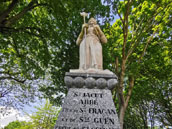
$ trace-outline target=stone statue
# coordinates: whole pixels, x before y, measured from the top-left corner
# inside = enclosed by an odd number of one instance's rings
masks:
[[[70,72],[79,73],[94,73],[109,74],[113,74],[111,71],[107,70],[103,70],[103,62],[102,49],[102,45],[103,43],[107,43],[107,39],[99,26],[94,18],[90,18],[88,22],[89,23],[85,23],[85,16],[87,16],[87,13],[84,12],[80,14],[84,17],[84,23],[82,26],[82,28],[81,33],[80,33],[78,38],[77,39],[76,44],[80,46],[80,62],[79,69],[71,69]]]
[[[102,70],[103,69],[102,64],[103,66],[102,51],[102,47],[101,43],[107,43],[107,39],[94,18],[90,18],[90,21],[89,19],[88,24],[83,24],[81,32],[76,42],[78,46],[79,44],[80,46],[80,64],[79,68],[85,70],[89,69],[90,68],[94,69],[98,69]],[[86,27],[86,34],[84,37],[84,30]]]

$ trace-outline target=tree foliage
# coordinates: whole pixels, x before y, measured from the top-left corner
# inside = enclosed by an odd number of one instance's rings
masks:
[[[60,111],[59,108],[55,107],[47,100],[46,101],[45,105],[43,105],[40,107],[36,107],[37,109],[37,111],[31,115],[30,116],[31,121],[32,125],[33,128],[40,129],[53,129],[55,125],[56,121],[57,120],[59,111]]]
[[[38,106],[35,107],[37,111],[32,113],[30,116],[30,114],[26,114],[29,116],[29,122],[21,121],[15,121],[8,124],[4,129],[53,129],[55,125],[56,121],[58,117],[58,114],[60,110],[60,108],[55,107],[51,104],[49,100],[46,100],[46,103],[44,105]]]
[[[8,1],[1,1],[0,8],[0,43],[1,41],[0,52],[1,61],[0,68],[0,80],[1,82],[0,99],[4,99],[4,103],[1,103],[1,105],[9,105],[6,103],[10,103],[6,98],[10,98],[8,100],[16,100],[12,102],[21,103],[20,104],[29,102],[29,100],[34,100],[34,96],[35,97],[38,90],[43,92],[45,96],[49,98],[57,104],[60,104],[62,96],[60,94],[55,100],[52,96],[56,90],[56,94],[62,92],[66,93],[66,89],[64,86],[63,80],[65,72],[72,68],[78,68],[78,48],[75,42],[81,28],[82,18],[79,13],[82,11],[87,11],[91,12],[91,15],[105,20],[108,18],[104,17],[109,14],[109,8],[105,6],[98,0],[93,1],[89,0],[87,1],[83,0],[77,2],[80,4],[76,4],[76,1],[48,0],[49,1],[41,0],[33,0],[29,1],[25,0],[24,1],[16,0],[10,0]],[[23,101],[15,95],[19,93],[23,96]],[[47,83],[42,83],[45,76],[49,76],[48,77]],[[15,99],[10,94],[17,97]],[[24,91],[28,91],[29,95]],[[14,103],[9,106],[14,106]]]
[[[119,108],[119,116],[121,128],[123,128],[123,124],[125,113],[127,109],[131,96],[132,92],[141,96],[148,90],[151,95],[151,91],[154,91],[154,88],[158,89],[158,82],[162,82],[161,87],[164,82],[164,81],[171,80],[172,71],[171,70],[172,61],[171,58],[172,53],[168,51],[171,50],[171,15],[172,1],[152,1],[148,0],[140,1],[135,1],[129,0],[127,1],[121,1],[114,5],[114,11],[118,14],[119,20],[118,18],[111,28],[106,30],[108,35],[109,41],[111,42],[108,47],[110,59],[111,62],[109,66],[112,70],[116,72],[119,78],[119,83],[118,87],[114,91],[114,96],[116,93],[116,101],[118,101],[117,107]],[[129,125],[137,127],[138,119],[134,119],[133,125],[129,123],[128,125],[126,122],[126,128],[130,128],[127,126]],[[140,100],[141,101],[137,107],[143,107],[146,98]],[[153,99],[149,98],[150,100],[146,101],[147,105],[153,104]],[[144,123],[144,119],[142,119],[142,124],[138,123],[141,125],[145,125],[146,129],[148,125],[148,122]],[[136,105],[133,103],[132,107],[134,112],[138,112],[135,107]],[[145,119],[150,122],[153,118],[152,117]],[[132,108],[131,108],[128,115],[132,115]],[[148,109],[145,115],[150,114]],[[132,102],[137,102],[138,97]],[[138,113],[135,113],[134,116],[138,115]],[[151,106],[147,106],[147,108]],[[134,117],[132,118],[138,118]]]
[[[25,126],[26,127],[26,122],[22,121],[15,121],[8,124],[8,125],[3,128],[6,129],[17,129],[21,128]],[[28,127],[27,129],[29,129]],[[26,129],[27,128],[25,128],[25,129]],[[31,129],[31,128],[30,127],[30,129]]]
[[[108,39],[108,44],[103,46],[104,60],[104,69],[108,68],[117,74],[119,78],[119,85],[113,91],[114,100],[118,111],[121,127],[128,128],[137,128],[135,127],[147,128],[151,122],[151,127],[156,126],[156,121],[161,122],[163,126],[167,125],[171,125],[171,101],[172,55],[172,31],[171,26],[172,2],[169,0],[126,0],[122,1],[116,0],[104,0],[103,4],[101,0],[62,0],[22,0],[10,0],[6,1],[1,1],[0,8],[0,62],[0,101],[1,106],[11,102],[6,100],[13,100],[13,106],[34,100],[36,91],[41,91],[45,97],[49,98],[53,104],[60,105],[63,95],[61,92],[68,93],[63,81],[65,73],[72,69],[77,69],[79,63],[78,48],[75,42],[80,31],[83,20],[79,13],[83,11],[90,12],[90,17],[94,15]],[[22,97],[16,96],[19,92]],[[112,21],[115,16],[115,22]]]
[[[50,56],[48,48],[48,41],[50,34],[47,38],[49,27],[53,28],[54,26],[51,19],[48,13],[49,11],[44,1],[35,1],[37,0],[29,1],[10,0],[8,1],[1,1],[0,8],[1,12],[0,13],[0,43],[1,41],[0,50],[0,84],[1,82],[0,89],[0,104],[4,106],[11,106],[15,108],[20,108],[23,104],[27,104],[35,99],[35,97],[39,96],[38,91],[38,87],[40,80],[42,80],[46,72],[45,69],[47,68],[49,60],[50,60]]]
[[[94,17],[100,20],[100,18],[103,22],[102,26],[106,24],[105,23],[104,21],[108,21],[110,20],[109,13],[110,9],[109,6],[106,6],[102,4],[100,0],[93,0],[95,1],[89,0],[79,0],[81,1],[71,0],[66,2],[62,1],[56,1],[50,0],[51,5],[53,9],[53,13],[57,22],[57,26],[59,31],[56,40],[56,47],[55,45],[56,50],[53,51],[54,58],[52,58],[51,67],[50,73],[54,83],[56,86],[51,88],[50,87],[48,91],[47,88],[42,88],[41,90],[45,92],[47,96],[48,97],[53,94],[54,94],[54,91],[58,91],[66,93],[67,91],[65,87],[64,86],[64,81],[65,72],[68,72],[70,68],[71,69],[78,69],[79,67],[79,50],[77,45],[76,44],[76,40],[80,32],[82,24],[83,24],[83,19],[80,15],[80,12],[84,11],[90,13],[90,17]],[[58,99],[51,98],[55,103],[59,102]],[[60,9],[55,5],[60,4]],[[62,10],[63,12],[59,11]]]

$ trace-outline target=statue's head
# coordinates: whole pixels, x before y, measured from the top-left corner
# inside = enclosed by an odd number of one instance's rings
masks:
[[[90,18],[88,22],[89,25],[96,24],[97,24],[96,20],[94,18]]]

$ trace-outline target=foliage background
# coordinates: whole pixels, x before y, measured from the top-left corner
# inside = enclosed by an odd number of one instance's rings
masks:
[[[59,106],[65,96],[61,93],[68,93],[63,81],[65,73],[71,69],[78,69],[79,49],[75,42],[80,32],[83,20],[79,13],[83,11],[90,12],[90,17],[94,15],[108,39],[108,44],[103,45],[104,65],[104,69],[109,69],[117,74],[119,78],[119,85],[113,91],[113,97],[119,116],[121,127],[128,128],[145,128],[157,126],[156,122],[160,123],[161,127],[172,126],[172,100],[171,96],[172,60],[172,40],[171,42],[172,30],[171,24],[172,18],[172,0],[125,0],[121,1],[117,0],[77,0],[17,0],[2,0],[0,3],[0,105],[10,107],[21,108],[24,104],[28,104],[34,102],[35,98],[40,97],[49,98],[52,104]]]

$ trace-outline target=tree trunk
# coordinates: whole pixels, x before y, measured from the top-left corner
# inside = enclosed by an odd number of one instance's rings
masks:
[[[125,63],[124,65],[124,69],[123,69],[124,71],[120,73],[122,74],[121,75],[120,79],[123,79],[120,81],[120,85],[121,89],[119,89],[120,104],[119,102],[120,106],[120,108],[119,117],[120,125],[121,129],[123,129],[124,120],[125,112],[128,106],[129,101],[131,96],[134,85],[134,78],[133,76],[129,76],[129,87],[128,92],[126,96],[127,97],[124,97],[123,90],[123,81],[124,77],[125,69]]]
[[[120,109],[119,116],[119,120],[121,129],[123,129],[124,118],[125,112],[125,100],[123,92],[123,87],[125,72],[125,61],[123,58],[122,63],[120,77],[119,87],[118,91],[119,97],[119,111]]]
[[[119,119],[120,123],[120,128],[123,129],[124,120],[125,112],[126,109],[125,106],[121,106],[120,111]]]

